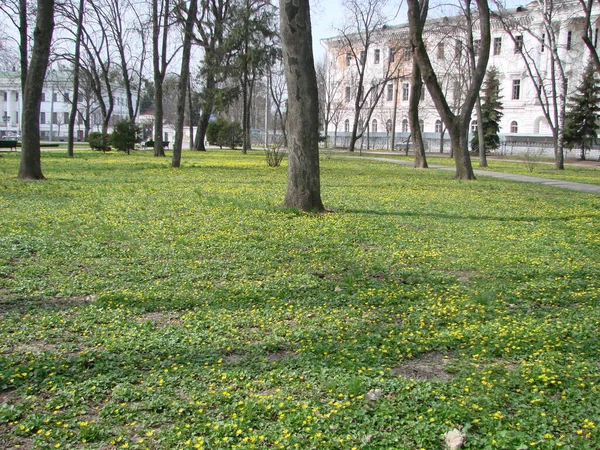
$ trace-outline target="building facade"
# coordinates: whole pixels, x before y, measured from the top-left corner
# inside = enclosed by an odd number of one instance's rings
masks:
[[[502,21],[499,15],[492,19],[490,52],[488,68],[495,67],[499,72],[501,101],[504,109],[499,129],[504,141],[551,136],[551,129],[542,107],[542,102],[552,102],[552,87],[556,80],[556,68],[552,63],[553,56],[558,55],[570,95],[576,90],[589,57],[589,51],[581,38],[586,28],[580,2],[569,0],[555,1],[552,22],[555,34],[548,36],[542,22],[542,11],[537,2],[504,12]],[[356,83],[361,68],[365,71],[363,93],[372,85],[384,83],[368,123],[361,118],[359,122],[372,141],[385,142],[390,133],[409,136],[408,107],[411,89],[412,54],[410,45],[408,23],[396,26],[387,26],[375,33],[367,48],[359,40],[350,46],[348,39],[341,36],[326,39],[328,80],[338,88],[327,90],[339,112],[328,131],[330,138],[334,132],[341,137],[350,132],[355,113],[354,103],[358,90]],[[457,111],[467,86],[472,63],[468,55],[466,28],[462,17],[443,17],[428,20],[424,34],[429,56],[450,107]],[[428,93],[423,92],[419,110],[422,131],[426,137],[438,139],[445,128]],[[597,10],[592,21],[594,44],[598,45],[599,14]],[[474,52],[478,49],[477,27],[474,31]],[[390,65],[394,65],[393,76],[389,76]],[[472,120],[472,131],[476,130],[476,121]],[[544,93],[541,100],[538,93],[541,89]],[[367,101],[366,106],[374,104]]]
[[[73,97],[72,75],[69,71],[49,70],[43,88],[39,122],[41,139],[52,141],[66,141]],[[20,72],[0,72],[0,112],[1,116],[0,131],[0,137],[19,137],[21,133],[21,125],[23,105]],[[80,141],[84,140],[90,131],[102,131],[102,116],[96,94],[82,84],[78,98],[77,117],[75,123],[75,139]],[[118,86],[112,87],[113,109],[110,121],[111,125],[128,117],[125,89]],[[137,103],[137,93],[133,101]]]

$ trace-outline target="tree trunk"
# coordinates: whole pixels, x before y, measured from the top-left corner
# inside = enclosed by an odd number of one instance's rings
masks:
[[[189,125],[189,131],[190,139],[189,148],[192,149],[194,148],[193,117],[193,111],[192,90],[190,78],[188,76],[188,82],[187,91],[188,95]]]
[[[28,16],[27,0],[19,0],[19,29],[20,39],[19,44],[21,76],[21,82],[22,96],[24,97],[28,67],[28,29],[27,14]]]
[[[41,155],[39,126],[40,106],[44,80],[47,68],[54,25],[54,0],[38,0],[36,24],[31,59],[27,73],[27,77],[24,91],[23,108],[23,129],[20,168],[18,174],[18,179],[25,180],[40,180],[44,179],[41,168]]]
[[[290,141],[287,190],[284,203],[285,207],[296,208],[306,211],[323,211],[324,207],[320,196],[320,174],[318,140],[319,136],[318,123],[318,93],[312,46],[309,0],[299,0],[292,2],[288,0],[280,0],[280,29],[283,47],[283,57],[289,94],[288,103],[289,124],[288,137]]]
[[[153,66],[155,90],[154,138],[154,156],[161,157],[165,156],[163,141],[163,119],[164,115],[163,104],[163,83],[166,70],[167,32],[168,32],[169,0],[152,0],[152,18],[153,34],[152,38],[153,54]],[[159,2],[163,2],[163,17],[160,16],[158,5]],[[162,32],[162,42],[159,41],[161,30]],[[162,49],[159,49],[159,44],[161,44]]]
[[[456,170],[456,178],[460,180],[475,180],[476,178],[474,174],[468,149],[469,127],[460,123],[460,117],[455,119],[453,124],[453,128],[448,128],[451,140],[451,147],[452,147],[455,160]]]
[[[74,74],[73,81],[73,90],[71,110],[69,119],[68,130],[68,136],[67,157],[74,157],[74,134],[75,122],[77,118],[77,111],[79,96],[79,83],[80,61],[80,48],[85,0],[80,0],[79,6],[76,35],[75,46],[74,64],[73,73]]]
[[[477,128],[478,138],[479,160],[479,167],[483,168],[488,167],[487,162],[485,143],[485,137],[483,127],[483,121],[481,105],[481,98],[482,97],[478,96],[476,102],[476,108],[477,122],[478,126]]]
[[[185,111],[185,106],[187,93],[189,74],[190,58],[193,29],[197,13],[197,6],[198,0],[191,0],[188,8],[188,12],[185,24],[184,38],[182,56],[181,72],[178,86],[179,90],[177,104],[177,115],[175,129],[175,137],[173,146],[172,167],[176,168],[180,168],[184,127]]]
[[[425,154],[425,151],[419,119],[418,109],[420,101],[423,84],[419,67],[416,59],[413,59],[411,79],[412,88],[409,99],[409,119],[415,154],[415,168],[426,168],[428,167]]]

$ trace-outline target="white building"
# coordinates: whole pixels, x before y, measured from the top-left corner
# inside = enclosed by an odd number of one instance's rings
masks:
[[[43,140],[58,141],[66,141],[73,94],[71,73],[67,71],[48,70],[44,85],[40,110],[40,135]],[[0,123],[0,136],[21,136],[22,102],[20,72],[0,72],[0,113],[2,119]],[[75,123],[75,134],[76,140],[84,140],[86,125],[87,121],[89,131],[101,131],[102,120],[97,99],[94,94],[81,87],[78,103],[78,116]],[[111,119],[111,125],[128,117],[125,89],[119,86],[112,87],[114,103]]]
[[[397,64],[394,75],[386,85],[368,124],[363,124],[372,143],[380,138],[378,145],[384,148],[392,130],[400,134],[400,138],[408,136],[408,106],[412,65],[408,24],[387,26],[375,34],[375,39],[366,50],[356,47],[353,53],[340,35],[323,41],[327,48],[327,64],[330,80],[340,87],[334,90],[340,110],[337,126],[338,143],[344,144],[344,137],[351,129],[354,117],[354,102],[356,91],[357,65],[353,55],[360,51],[365,70],[364,86],[379,82],[390,64]],[[498,19],[492,19],[490,54],[488,68],[494,67],[499,71],[501,87],[500,92],[503,109],[500,132],[504,142],[530,139],[535,140],[552,134],[545,117],[533,82],[522,54],[526,51],[535,65],[534,75],[544,83],[551,83],[551,55],[549,38],[545,33],[537,1],[508,11],[511,20],[519,24],[509,33]],[[428,20],[424,34],[430,57],[439,81],[444,87],[449,106],[460,105],[460,97],[464,94],[469,65],[464,45],[466,41],[462,17],[443,17]],[[584,28],[584,15],[577,0],[556,0],[554,4],[553,26],[556,31],[556,46],[568,83],[568,96],[573,93],[581,81],[581,75],[589,58],[587,48],[581,38]],[[443,125],[430,97],[425,92],[420,105],[421,126],[426,139],[439,141]],[[592,23],[595,45],[598,45],[599,14],[597,8]],[[328,130],[330,139],[334,132],[335,122]],[[472,120],[472,129],[476,129],[476,121]]]

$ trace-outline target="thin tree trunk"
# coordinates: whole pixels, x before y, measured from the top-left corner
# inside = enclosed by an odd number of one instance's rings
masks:
[[[27,15],[28,11],[27,4],[27,0],[19,0],[19,21],[20,19],[19,27],[20,41],[19,45],[20,55],[21,79],[22,96],[24,97],[28,67],[28,28]]]
[[[482,97],[478,96],[476,102],[476,108],[477,122],[478,126],[477,128],[478,138],[479,160],[479,167],[483,168],[488,167],[487,162],[485,143],[485,137],[483,127],[483,121],[481,103],[481,98]]]
[[[193,103],[192,98],[191,79],[192,78],[188,77],[188,84],[187,88],[188,98],[188,108],[189,112],[188,113],[190,142],[189,144],[189,148],[192,149],[194,148],[193,121]]]
[[[80,48],[85,0],[80,0],[79,5],[78,17],[76,34],[74,62],[73,74],[74,72],[73,81],[73,90],[71,110],[69,119],[68,130],[68,136],[67,157],[74,157],[74,134],[75,122],[77,118],[77,114],[79,97],[79,83],[80,61]]]
[[[417,61],[413,59],[411,80],[412,88],[409,99],[409,119],[415,154],[415,168],[426,168],[428,167],[425,154],[425,151],[419,119],[418,109],[423,85],[421,74]]]
[[[324,207],[320,196],[320,174],[318,140],[319,136],[318,123],[318,93],[312,48],[309,1],[305,0],[290,1],[280,0],[280,26],[283,49],[283,57],[289,93],[296,93],[289,96],[288,103],[289,124],[288,135],[290,141],[287,188],[284,206],[309,211],[323,211]]]
[[[48,64],[51,43],[54,26],[54,0],[38,0],[38,6],[31,61],[28,68],[23,101],[23,131],[20,166],[18,174],[18,178],[22,180],[40,180],[44,179],[41,168],[41,157],[39,123],[40,107],[44,80]]]
[[[179,90],[177,104],[177,114],[175,130],[175,138],[173,146],[172,167],[176,168],[180,167],[181,159],[183,137],[185,113],[185,106],[189,75],[190,58],[193,28],[196,18],[198,0],[191,0],[190,4],[188,8],[188,13],[185,24],[185,30],[183,46],[181,72],[179,82]]]

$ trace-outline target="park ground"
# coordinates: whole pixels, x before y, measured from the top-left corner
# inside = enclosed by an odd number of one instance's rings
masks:
[[[600,449],[600,303],[600,195],[480,176],[476,182],[456,182],[451,171],[422,170],[325,152],[321,158],[323,199],[328,213],[308,214],[279,207],[285,194],[286,167],[268,168],[260,151],[246,155],[230,151],[184,152],[182,169],[170,169],[168,159],[152,157],[149,151],[125,154],[78,151],[72,160],[58,152],[43,152],[44,182],[17,182],[18,154],[4,153],[0,165],[0,448],[151,449],[443,449],[443,434],[457,427],[468,437],[463,449]],[[564,174],[540,162],[531,175],[600,185],[600,168],[568,166]],[[520,161],[490,162],[490,171],[528,171]]]

